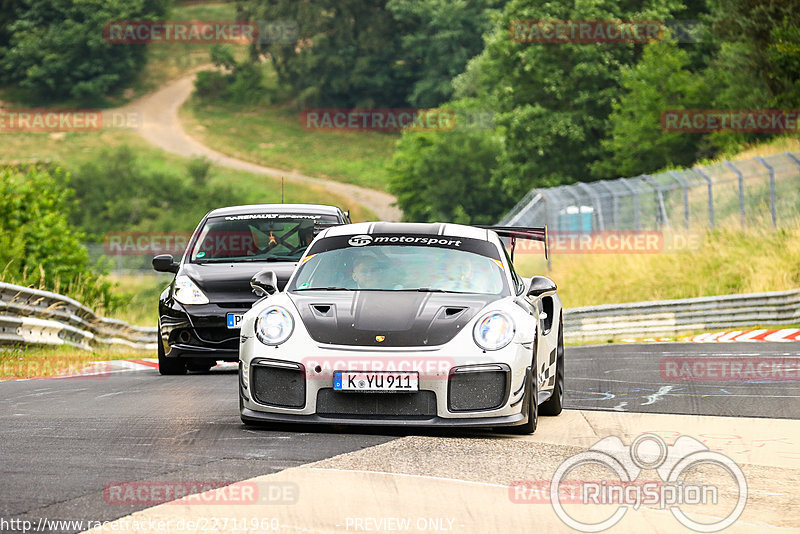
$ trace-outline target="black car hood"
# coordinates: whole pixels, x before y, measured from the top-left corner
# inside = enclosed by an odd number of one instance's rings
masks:
[[[433,293],[410,291],[314,291],[288,293],[299,312],[308,333],[316,342],[341,345],[387,347],[434,346],[447,343],[487,304],[500,298],[496,295]]]
[[[245,262],[243,263],[208,264],[184,264],[179,274],[187,275],[195,282],[212,303],[227,302],[254,302],[259,299],[252,291],[249,280],[257,273],[264,270],[272,270],[276,273],[279,289],[283,289],[296,266],[296,262]]]

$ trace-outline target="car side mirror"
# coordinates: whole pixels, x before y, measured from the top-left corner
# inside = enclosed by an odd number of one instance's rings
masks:
[[[154,257],[152,261],[152,265],[155,271],[162,272],[177,273],[179,269],[179,263],[174,261],[173,256],[169,254],[162,254]]]
[[[278,286],[277,277],[274,271],[270,270],[265,270],[259,272],[252,277],[250,281],[251,288],[256,295],[260,297],[266,297],[275,293],[278,292]]]
[[[557,289],[556,283],[552,280],[543,276],[534,276],[531,280],[530,286],[527,293],[527,296],[537,298],[547,293],[555,292]]]

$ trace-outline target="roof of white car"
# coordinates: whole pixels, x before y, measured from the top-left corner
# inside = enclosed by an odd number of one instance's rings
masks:
[[[447,223],[417,223],[395,222],[365,222],[332,227],[327,229],[321,237],[329,237],[345,235],[395,234],[400,235],[438,235],[486,240],[491,241],[490,235],[495,235],[487,230],[470,226]]]
[[[338,215],[340,211],[337,207],[328,205],[314,204],[256,204],[254,205],[248,205],[232,206],[215,209],[207,215],[212,216],[271,213],[280,214],[301,214],[324,215]]]

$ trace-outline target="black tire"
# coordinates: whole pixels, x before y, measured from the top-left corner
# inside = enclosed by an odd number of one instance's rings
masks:
[[[529,384],[527,388],[527,392],[528,398],[522,402],[527,403],[528,411],[528,419],[526,423],[518,426],[507,427],[508,433],[513,434],[526,435],[533,434],[537,428],[539,407],[537,403],[538,389],[537,381],[535,377],[535,367],[530,370],[528,378]]]
[[[560,320],[558,336],[556,372],[556,378],[553,393],[551,397],[541,405],[539,409],[541,414],[547,416],[557,416],[563,411],[564,373],[564,355],[563,332],[563,326]]]
[[[181,375],[186,374],[186,366],[183,362],[175,358],[172,359],[166,358],[161,338],[159,333],[157,342],[158,346],[158,353],[159,373],[162,375]]]

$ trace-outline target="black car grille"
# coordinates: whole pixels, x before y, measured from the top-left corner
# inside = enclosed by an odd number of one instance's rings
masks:
[[[476,372],[458,372],[451,375],[449,380],[448,395],[448,408],[450,412],[467,411],[480,411],[498,408],[503,405],[507,397],[507,386],[508,370],[487,370]]]
[[[434,392],[425,390],[414,393],[365,393],[343,392],[336,391],[330,388],[320,389],[317,396],[317,414],[324,417],[343,417],[397,419],[428,419],[437,415],[436,396]]]
[[[261,365],[251,365],[250,377],[251,383],[251,393],[257,402],[263,404],[291,408],[302,408],[305,404],[306,388],[303,368],[294,369]]]
[[[226,328],[207,327],[203,328],[182,328],[173,330],[170,334],[169,339],[170,346],[180,344],[184,345],[209,347],[217,349],[233,351],[238,351],[239,345],[239,331]]]

